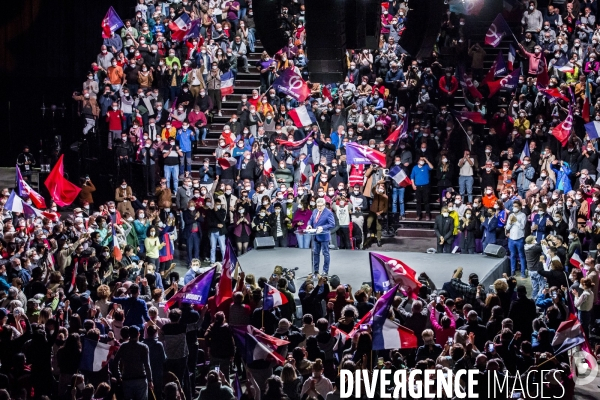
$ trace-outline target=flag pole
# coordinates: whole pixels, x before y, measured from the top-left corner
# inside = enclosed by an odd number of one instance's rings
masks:
[[[264,328],[264,302],[263,305],[262,314],[261,329]]]

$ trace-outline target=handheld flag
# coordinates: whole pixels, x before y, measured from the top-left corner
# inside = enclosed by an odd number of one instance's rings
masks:
[[[214,266],[202,274],[197,276],[169,299],[165,305],[165,310],[167,310],[179,302],[192,303],[190,304],[201,306],[207,304],[208,297],[216,269]]]
[[[489,82],[487,84],[489,88],[490,93],[488,97],[492,97],[497,92],[501,89],[507,89],[512,90],[517,87],[518,81],[520,74],[520,68],[518,68],[510,74],[498,80]]]
[[[586,123],[584,126],[590,140],[591,139],[598,139],[600,136],[600,121],[591,121],[593,122]]]
[[[529,141],[527,140],[520,156],[519,163],[522,163],[525,157],[530,157],[530,154]]]
[[[83,371],[96,372],[101,370],[108,365],[109,358],[115,353],[119,346],[114,346],[85,338],[83,338],[80,364],[79,365],[79,369]]]
[[[346,146],[346,155],[348,164],[376,164],[380,166],[385,168],[386,164],[386,158],[385,154],[371,148],[367,146],[361,145],[353,142],[349,142]]]
[[[220,78],[221,80],[221,96],[225,96],[228,95],[233,94],[234,90],[234,76],[232,72],[230,71],[225,72],[227,73],[222,74]]]
[[[489,71],[483,79],[481,83],[483,84],[492,81],[498,77],[502,75],[506,75],[507,70],[502,53],[502,51],[500,51],[497,56],[492,66]]]
[[[199,21],[197,20],[192,21],[187,13],[183,13],[176,20],[169,23],[169,28],[171,31],[171,40],[182,42],[186,40],[196,33],[196,37],[199,32]]]
[[[486,34],[485,40],[485,44],[497,47],[500,43],[504,36],[508,34],[512,34],[512,32],[506,21],[502,15],[498,14],[491,25]]]
[[[570,100],[557,88],[550,88],[546,89],[538,85],[537,87],[538,91],[542,93],[546,98],[548,98],[550,103],[553,104],[557,102],[558,100],[562,100],[568,103]]]
[[[287,150],[292,151],[299,150],[305,145],[309,138],[313,137],[313,132],[310,132],[306,137],[298,141],[289,141],[282,139],[276,139],[277,144],[278,144],[286,148]]]
[[[107,12],[103,20],[101,25],[102,29],[102,37],[106,39],[106,38],[110,38],[112,34],[118,29],[124,26],[122,21],[112,6],[111,6]]]
[[[572,108],[570,105],[569,109],[569,113],[565,119],[558,125],[552,129],[552,135],[556,137],[560,141],[562,146],[565,146],[571,133],[573,125],[573,121]]]
[[[26,218],[34,217],[42,214],[37,209],[37,211],[32,207],[25,203],[20,197],[16,195],[14,189],[11,193],[4,206],[5,209],[10,211],[24,214]]]
[[[266,150],[263,149],[264,160],[263,165],[263,174],[269,177],[273,170],[273,167],[269,156]]]
[[[291,69],[285,69],[273,83],[272,85],[276,92],[291,96],[297,101],[302,102],[306,100],[310,95],[310,90],[307,84],[300,75],[290,68]]]
[[[508,71],[512,71],[514,67],[514,63],[516,58],[516,51],[512,43],[509,46],[508,61],[507,65],[508,69]]]
[[[576,316],[572,316],[569,320],[562,322],[557,329],[552,341],[552,345],[555,351],[554,354],[556,356],[565,352],[573,347],[581,345],[585,343],[585,337],[580,322]]]
[[[457,118],[461,120],[461,122],[467,121],[467,120],[477,124],[486,124],[487,122],[483,117],[481,113],[477,111],[462,111],[458,112],[458,111],[451,110],[451,113]]]
[[[370,253],[370,264],[374,291],[388,291],[392,285],[399,284],[411,297],[416,298],[419,291],[422,285],[416,278],[416,272],[400,260],[391,258],[377,253]]]
[[[228,238],[226,241],[226,247],[222,265],[222,273],[216,287],[216,294],[215,298],[216,306],[218,306],[224,301],[232,297],[233,295],[232,287],[233,281],[233,273],[238,263],[237,257],[233,248]]]
[[[233,166],[237,164],[237,160],[233,157],[230,157],[226,158],[219,158],[216,160],[218,165],[224,170],[226,170]]]
[[[64,176],[64,168],[63,161],[64,155],[61,155],[58,161],[46,179],[44,183],[48,190],[53,200],[60,206],[66,206],[71,204],[77,197],[81,189],[69,181]]]
[[[288,303],[288,300],[286,296],[274,287],[265,283],[264,287],[263,296],[263,310],[266,311],[272,310],[275,307],[283,305]]]
[[[411,185],[412,181],[411,180],[400,166],[394,166],[394,167],[390,169],[389,174],[392,179],[401,187],[405,187]]]
[[[46,207],[45,199],[40,194],[33,190],[27,182],[23,178],[19,167],[17,164],[16,171],[17,194],[22,197],[29,197],[35,206],[40,209],[45,209]]]
[[[584,263],[581,258],[577,252],[575,252],[571,257],[569,261],[572,266],[581,269],[583,272],[583,268]]]
[[[302,105],[289,111],[288,115],[294,122],[295,126],[300,127],[308,126],[312,124],[317,122],[314,114],[310,111],[306,105]]]
[[[457,70],[458,79],[464,92],[465,88],[474,98],[479,99],[484,98],[473,83],[471,78],[465,73],[463,67],[459,67]]]
[[[117,261],[121,261],[122,259],[122,252],[119,246],[115,229],[114,224],[112,226],[112,236],[113,252],[113,256]]]
[[[377,302],[373,310],[371,326],[373,339],[373,350],[379,350],[403,348],[417,348],[417,339],[413,332],[409,329],[401,326],[388,318],[389,310],[393,303],[397,291],[400,285],[398,284],[382,296]]]
[[[262,360],[273,361],[280,365],[285,364],[285,358],[277,352],[277,348],[291,343],[285,340],[279,339],[266,334],[250,325],[246,326],[233,326],[231,327],[236,345],[241,351],[241,355],[246,363],[250,363],[257,360]]]

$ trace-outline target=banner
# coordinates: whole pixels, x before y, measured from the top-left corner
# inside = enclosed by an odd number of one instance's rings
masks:
[[[306,82],[302,78],[301,76],[296,73],[291,69],[285,69],[273,83],[272,86],[278,93],[283,93],[292,97],[298,101],[301,102],[305,101],[310,95],[310,90]]]

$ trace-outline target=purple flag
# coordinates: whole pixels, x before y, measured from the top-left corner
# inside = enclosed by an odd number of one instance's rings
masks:
[[[366,146],[350,142],[346,146],[346,155],[348,164],[376,164],[384,168],[385,168],[386,164],[386,158],[385,154]]]
[[[166,311],[171,307],[179,302],[192,303],[190,304],[201,306],[207,304],[208,296],[212,283],[216,269],[216,267],[214,267],[195,278],[186,285],[167,301],[165,308]]]
[[[111,6],[108,11],[102,22],[102,38],[109,38],[113,32],[120,28],[124,26],[122,21],[112,6]]]
[[[492,97],[496,92],[501,89],[505,89],[514,90],[517,86],[519,77],[521,71],[519,67],[510,74],[501,79],[487,83],[490,93],[488,97]]]
[[[485,44],[497,47],[505,35],[513,33],[502,15],[498,14],[488,30],[486,34],[485,40]]]
[[[497,56],[496,60],[495,61],[495,69],[494,76],[495,78],[502,75],[505,75],[507,71],[506,65],[503,56],[502,51],[500,51]]]
[[[300,75],[296,74],[292,69],[285,69],[273,83],[273,87],[277,92],[281,92],[292,97],[298,101],[302,102],[310,96],[310,90],[307,84]]]

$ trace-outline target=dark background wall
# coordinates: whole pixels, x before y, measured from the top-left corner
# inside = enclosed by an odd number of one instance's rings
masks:
[[[50,144],[55,134],[62,135],[64,147],[74,141],[72,130],[76,116],[71,97],[73,91],[82,89],[82,84],[91,63],[97,56],[102,42],[101,33],[101,22],[111,4],[123,20],[133,15],[134,2],[130,0],[93,0],[84,1],[62,0],[22,0],[8,2],[0,15],[0,128],[0,166],[14,166],[16,155],[21,151],[24,144],[29,144],[34,152],[39,152],[41,140]],[[67,110],[54,113],[49,110],[42,116],[42,104],[48,107],[53,104],[60,107],[64,104]],[[76,153],[65,150],[67,163],[77,159]]]

